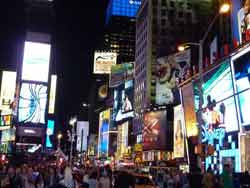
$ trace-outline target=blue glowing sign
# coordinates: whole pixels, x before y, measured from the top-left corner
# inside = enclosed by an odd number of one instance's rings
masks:
[[[107,21],[112,15],[117,16],[122,16],[131,17],[135,17],[139,8],[141,4],[141,1],[139,0],[110,0],[107,11]]]
[[[47,126],[46,137],[46,146],[47,148],[51,148],[53,147],[52,140],[51,142],[50,136],[54,134],[55,122],[52,120],[48,120]]]

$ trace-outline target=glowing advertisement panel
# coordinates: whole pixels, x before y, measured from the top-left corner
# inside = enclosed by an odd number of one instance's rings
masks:
[[[117,58],[117,54],[113,52],[95,52],[94,57],[94,71],[92,71],[96,74],[110,74],[111,72],[111,66],[116,64]]]
[[[57,77],[56,75],[52,75],[51,78],[50,92],[49,97],[49,106],[48,113],[50,114],[54,114],[55,110],[55,107],[56,93]]]
[[[10,107],[11,104],[14,100],[16,88],[16,72],[7,71],[3,71],[2,74],[1,90],[0,101],[0,108],[2,112],[1,111],[2,116],[4,114],[11,114],[12,112],[11,108]]]
[[[22,71],[22,77],[21,75],[22,80],[31,81],[48,82],[49,65],[50,59],[50,55],[51,45],[43,43],[31,42],[26,42],[28,41],[25,42],[24,53]]]
[[[46,147],[48,148],[52,148],[53,146],[50,136],[54,135],[55,124],[54,120],[48,120],[46,132]]]
[[[167,130],[167,122],[166,117],[167,119],[167,115],[166,111],[157,111],[155,112],[149,112],[144,115],[144,119],[143,136],[143,150],[165,150],[167,146],[166,134]]]
[[[184,156],[184,141],[185,137],[184,132],[185,125],[184,122],[184,118],[183,113],[184,115],[183,109],[181,105],[177,105],[179,106],[174,107],[174,158],[183,158]]]
[[[119,157],[123,157],[121,156],[126,153],[128,145],[128,133],[129,127],[129,123],[128,121],[118,126],[118,130],[117,143],[117,153]]]
[[[238,146],[238,124],[235,99],[233,95],[233,85],[230,66],[228,62],[226,61],[207,73],[203,77],[202,91],[203,99],[202,97],[203,102],[202,109],[199,109],[199,80],[195,80],[194,87],[195,103],[197,114],[197,118],[202,130],[201,131],[202,142],[213,147],[215,151],[212,155],[206,158],[206,168],[211,167],[214,171],[221,172],[223,164],[230,160],[236,172],[240,171],[240,158]]]
[[[87,151],[87,141],[89,133],[89,122],[87,121],[78,121],[77,124],[76,132],[77,138],[77,143],[76,148],[78,152],[79,152]]]
[[[179,79],[183,79],[187,73],[187,72],[190,67],[191,56],[191,52],[190,50],[186,50],[186,51],[168,56],[167,57],[159,58],[157,59],[156,70],[156,101],[155,101],[157,105],[178,104],[180,103],[180,100],[179,91],[177,87],[177,80]]]
[[[133,80],[134,76],[134,67],[132,63],[125,63],[121,64],[113,65],[111,68],[111,72],[109,82],[109,87],[116,87],[128,80]]]
[[[37,124],[45,124],[45,114],[47,98],[47,87],[43,85],[39,84],[22,83],[19,99],[18,114],[18,121],[23,123],[27,123],[29,122]]]
[[[238,45],[244,43],[248,40],[249,40],[250,34],[250,15],[249,0],[231,0],[231,5],[232,9],[231,13],[232,27],[232,36],[234,41],[237,42]]]
[[[115,88],[114,93],[114,101],[112,113],[112,120],[116,122],[130,118],[133,118],[134,116],[133,105],[134,87],[133,85],[134,81],[132,80],[128,80],[130,81],[126,81],[125,84],[120,85],[120,86]]]
[[[99,130],[98,147],[98,156],[108,156],[109,137],[109,133],[110,115],[110,109],[109,109],[105,111],[104,111],[99,114]]]
[[[250,108],[249,110],[250,102],[249,98],[250,96],[250,61],[249,63],[250,55],[250,49],[249,47],[234,56],[231,58],[232,67],[234,71],[235,89],[237,93],[236,98],[238,102],[239,110],[239,117],[240,123],[243,127],[244,126],[250,125]]]

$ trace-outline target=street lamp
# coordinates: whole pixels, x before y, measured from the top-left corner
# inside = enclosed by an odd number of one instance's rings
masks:
[[[70,156],[70,166],[72,166],[72,162],[73,152],[73,145],[75,134],[75,126],[74,128],[76,121],[77,123],[77,117],[75,116],[71,118],[69,122],[69,123],[71,126],[71,141]]]
[[[60,149],[61,140],[62,138],[62,134],[60,132],[57,136],[58,142],[58,148],[56,149]]]
[[[221,5],[219,10],[209,25],[201,40],[200,39],[199,43],[192,42],[188,42],[178,46],[178,51],[183,51],[190,46],[198,46],[199,48],[199,58],[198,67],[199,89],[199,104],[198,119],[198,123],[200,123],[201,122],[199,118],[200,116],[201,118],[201,111],[203,103],[202,87],[203,79],[203,75],[202,77],[203,71],[203,49],[204,43],[207,38],[207,37],[219,16],[223,14],[225,14],[229,12],[231,7],[229,3],[225,3]]]

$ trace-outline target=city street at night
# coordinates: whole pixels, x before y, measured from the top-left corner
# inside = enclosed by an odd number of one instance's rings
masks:
[[[49,0],[13,0],[1,2],[0,31],[0,188],[246,188],[250,187],[250,110],[250,0],[93,0],[89,1]]]

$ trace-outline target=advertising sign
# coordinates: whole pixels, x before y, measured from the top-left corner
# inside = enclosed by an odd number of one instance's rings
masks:
[[[187,137],[198,136],[198,134],[199,134],[197,125],[196,114],[194,106],[194,100],[193,95],[194,97],[193,87],[192,83],[184,85],[181,89],[182,97],[182,101],[184,110],[185,122]]]
[[[16,86],[16,72],[7,71],[3,71],[2,74],[1,88],[0,103],[1,114],[11,114],[12,112],[11,107],[10,107],[12,102],[14,101]]]
[[[55,124],[54,120],[48,120],[46,134],[46,147],[48,148],[52,148],[53,146],[53,144],[51,140],[50,136],[54,135]]]
[[[157,59],[156,72],[156,105],[179,104],[180,100],[179,91],[177,87],[177,83],[178,79],[183,79],[187,73],[190,67],[191,57],[191,52],[190,50],[186,50],[186,51],[165,57]]]
[[[249,40],[250,34],[250,15],[249,0],[231,0],[231,4],[232,10],[231,12],[232,28],[233,39],[238,45],[243,43]]]
[[[51,78],[50,92],[49,97],[49,106],[48,113],[50,114],[54,114],[55,110],[55,107],[56,93],[57,77],[56,75],[52,75]]]
[[[82,152],[85,151],[86,153],[87,149],[87,143],[89,132],[89,122],[87,121],[78,121],[77,124],[76,132],[77,138],[77,144],[76,148],[78,152]]]
[[[233,73],[235,84],[235,90],[237,94],[236,97],[239,107],[239,118],[241,126],[245,126],[250,125],[250,111],[249,107],[250,103],[249,99],[250,93],[250,64],[249,60],[250,56],[250,49],[249,47],[232,57],[231,61],[233,70],[234,70],[234,75]]]
[[[47,99],[47,86],[46,86],[39,84],[22,83],[19,99],[18,112],[18,121],[23,123],[27,123],[29,122],[37,124],[45,124],[45,114]]]
[[[128,145],[128,137],[129,123],[127,120],[126,122],[118,126],[118,130],[117,143],[117,153],[120,158],[121,156],[122,158],[123,154],[126,154],[127,149]]]
[[[167,122],[166,119],[167,115],[166,111],[158,111],[154,112],[149,112],[144,115],[144,119],[143,138],[143,149],[146,150],[165,150],[167,146],[166,133]]]
[[[117,54],[113,52],[98,52],[96,51],[94,55],[94,71],[92,71],[96,74],[110,74],[111,72],[111,66],[116,64],[117,58]]]
[[[10,128],[11,129],[3,130],[1,132],[1,143],[5,142],[14,141],[15,141],[15,133],[14,129]]]
[[[111,72],[110,76],[109,87],[116,87],[128,80],[133,80],[134,76],[134,67],[132,63],[125,63],[121,64],[113,65],[111,68]]]
[[[110,109],[104,111],[99,114],[99,128],[98,145],[98,155],[99,157],[104,156],[108,156],[109,137],[109,133],[110,115]]]
[[[125,84],[120,85],[120,86],[115,88],[114,93],[114,101],[112,113],[112,120],[116,122],[120,121],[125,119],[134,117],[133,106],[134,88],[133,83],[134,85],[133,80],[129,80],[131,81],[126,81]]]
[[[183,158],[184,156],[184,138],[185,140],[184,128],[185,124],[184,123],[183,109],[181,105],[177,105],[179,106],[174,107],[174,158]]]

